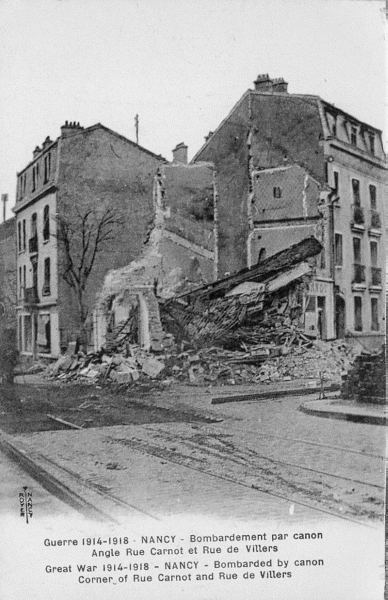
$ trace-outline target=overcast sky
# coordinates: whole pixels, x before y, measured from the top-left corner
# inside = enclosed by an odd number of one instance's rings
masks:
[[[0,191],[10,195],[8,217],[15,198],[16,174],[32,159],[32,151],[48,135],[55,139],[64,120],[79,121],[84,127],[100,122],[131,139],[135,138],[134,117],[137,112],[140,118],[140,144],[171,160],[171,150],[178,142],[185,141],[189,146],[189,158],[199,149],[206,134],[217,126],[259,73],[268,73],[275,77],[283,76],[289,83],[289,92],[317,94],[363,120],[382,129],[384,122],[384,2],[369,0],[10,0],[0,0]]]

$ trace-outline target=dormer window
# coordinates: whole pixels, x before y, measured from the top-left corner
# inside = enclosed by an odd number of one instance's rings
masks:
[[[373,133],[369,133],[369,143],[370,151],[374,156],[375,152],[375,136]]]
[[[51,155],[49,152],[44,158],[44,183],[47,183],[49,179],[50,175],[51,167]]]
[[[353,126],[351,126],[351,144],[355,146],[357,145],[357,127]]]

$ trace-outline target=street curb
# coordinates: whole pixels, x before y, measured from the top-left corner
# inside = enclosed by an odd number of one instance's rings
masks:
[[[308,415],[341,420],[346,420],[346,421],[384,426],[388,424],[388,417],[381,415],[361,414],[346,412],[346,409],[339,411],[322,408],[315,408],[309,405],[316,404],[317,401],[311,401],[300,405],[298,409]]]
[[[281,397],[310,395],[316,393],[320,393],[323,389],[319,386],[315,386],[313,387],[293,388],[287,389],[253,393],[254,394],[245,394],[216,397],[211,399],[211,404],[214,405],[231,402],[250,401],[271,399]],[[340,390],[340,384],[332,384],[323,387],[324,392],[332,392]]]
[[[43,487],[49,492],[90,520],[95,520],[101,522],[119,523],[111,514],[121,505],[136,510],[135,508],[101,490],[94,489],[91,485],[60,466],[46,459],[40,454],[30,450],[22,441],[13,439],[7,434],[0,432],[0,449],[13,460]],[[77,488],[76,492],[71,488]]]

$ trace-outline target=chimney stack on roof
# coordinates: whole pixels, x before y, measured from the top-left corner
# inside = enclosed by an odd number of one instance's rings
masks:
[[[42,150],[44,150],[53,143],[49,136],[47,136],[42,145]]]
[[[80,131],[84,129],[85,128],[81,127],[79,122],[69,122],[66,120],[64,125],[62,126],[61,127],[61,136],[64,137],[78,131]]]
[[[180,142],[172,151],[173,157],[173,163],[186,164],[188,163],[188,147],[184,142]]]
[[[288,83],[282,78],[270,78],[268,74],[259,74],[254,83],[255,91],[273,93],[273,92],[282,93],[287,93],[288,89]]]
[[[41,148],[38,146],[36,146],[33,152],[33,158],[35,159],[41,152]]]

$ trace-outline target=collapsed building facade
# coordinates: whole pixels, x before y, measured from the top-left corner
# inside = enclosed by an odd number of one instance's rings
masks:
[[[215,214],[216,196],[214,170],[210,162],[189,166],[177,161],[172,164],[161,167],[154,179],[154,190],[153,194],[154,216],[153,228],[139,258],[123,268],[110,271],[107,275],[94,312],[94,337],[95,349],[108,345],[115,338],[125,336],[145,349],[160,350],[169,343],[161,326],[158,298],[165,299],[178,295],[192,288],[214,280],[215,250],[217,236]]]

